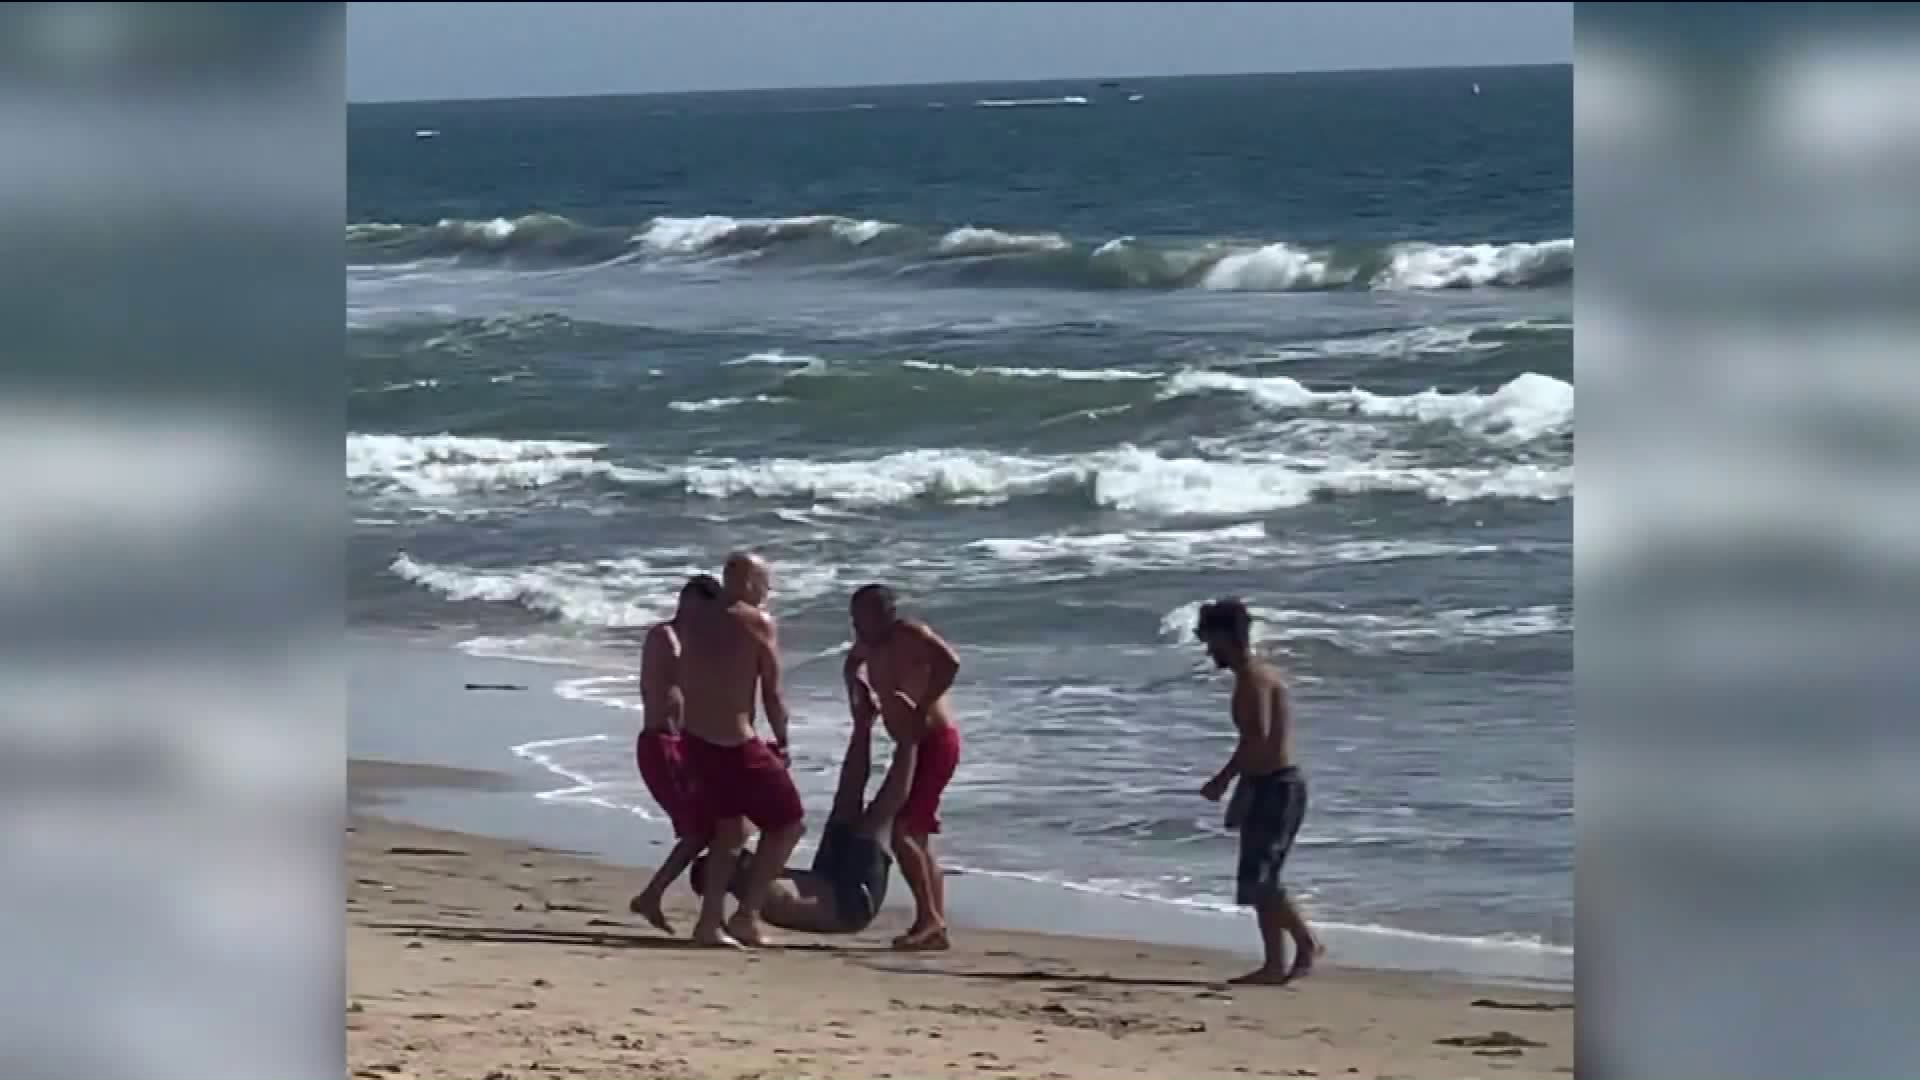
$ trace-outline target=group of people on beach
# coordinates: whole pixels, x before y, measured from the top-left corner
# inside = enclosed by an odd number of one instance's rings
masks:
[[[895,860],[914,897],[915,917],[892,947],[912,952],[950,949],[943,875],[934,853],[941,799],[959,764],[962,741],[947,699],[961,666],[955,650],[924,622],[901,615],[892,589],[872,583],[853,592],[848,609],[854,638],[841,666],[852,724],[831,809],[809,869],[785,866],[805,830],[805,811],[789,771],[788,729],[776,622],[764,607],[773,585],[769,565],[757,555],[740,551],[726,558],[720,579],[698,574],[681,587],[674,615],[646,632],[640,678],[644,718],[635,756],[643,781],[673,825],[677,843],[630,908],[663,932],[674,933],[663,909],[666,892],[684,872],[702,903],[691,940],[712,947],[764,946],[770,942],[765,925],[807,933],[858,933],[872,923],[883,903]],[[1281,885],[1281,873],[1305,812],[1308,788],[1292,757],[1290,712],[1284,682],[1252,650],[1250,613],[1243,602],[1228,597],[1202,606],[1194,631],[1215,664],[1236,676],[1230,711],[1239,736],[1234,754],[1200,791],[1211,802],[1229,794],[1225,823],[1240,834],[1235,900],[1256,912],[1265,954],[1262,966],[1237,982],[1281,984],[1306,975],[1324,950]],[[894,746],[891,764],[875,797],[867,801],[875,721],[884,727]],[[756,708],[764,709],[770,740],[756,732]],[[755,847],[746,848],[749,823],[759,832]],[[733,916],[724,915],[728,895],[738,898]]]

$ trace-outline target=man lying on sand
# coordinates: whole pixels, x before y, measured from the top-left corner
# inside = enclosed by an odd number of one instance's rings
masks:
[[[1245,984],[1282,984],[1307,975],[1324,950],[1292,902],[1279,878],[1308,805],[1306,779],[1294,764],[1291,749],[1291,717],[1286,688],[1276,670],[1254,657],[1251,646],[1251,614],[1241,600],[1226,597],[1201,606],[1194,633],[1218,667],[1232,671],[1235,679],[1230,712],[1239,737],[1234,755],[1202,789],[1203,797],[1217,802],[1237,778],[1238,783],[1227,812],[1227,826],[1240,830],[1236,902],[1255,909],[1265,954],[1262,968],[1232,981]],[[1296,951],[1290,968],[1286,963],[1286,940],[1291,937]]]
[[[857,934],[871,924],[884,902],[892,862],[876,837],[898,807],[863,804],[871,769],[871,735],[875,712],[856,708],[852,733],[842,763],[833,805],[810,869],[786,869],[769,890],[760,916],[775,927],[800,932],[827,934]],[[738,897],[744,894],[754,853],[744,852],[727,890]],[[705,897],[708,867],[705,857],[694,860],[689,880],[695,891]]]
[[[960,667],[957,653],[924,622],[900,616],[892,589],[872,583],[855,591],[849,607],[855,638],[842,669],[854,715],[880,713],[897,748],[876,804],[899,809],[892,822],[892,848],[915,899],[916,913],[911,928],[893,941],[895,948],[906,950],[943,950],[949,947],[943,876],[933,853],[932,836],[942,830],[938,812],[943,792],[956,771],[961,755],[961,739],[946,702]]]
[[[756,605],[765,597],[766,567],[751,555],[730,556],[725,574],[734,583],[713,618],[693,618],[680,633],[679,681],[683,702],[685,759],[699,791],[702,809],[714,826],[709,850],[710,868],[716,879],[730,881],[750,822],[761,830],[760,851],[733,919],[723,919],[725,892],[708,890],[692,938],[697,943],[717,947],[767,944],[759,919],[773,882],[804,831],[804,811],[787,766],[788,716],[781,690],[781,664],[771,619]],[[756,697],[765,711],[773,739],[770,745],[755,730]]]
[[[710,841],[711,825],[703,814],[686,760],[682,732],[685,704],[679,676],[682,632],[691,620],[716,616],[722,594],[722,584],[709,575],[698,575],[683,585],[674,617],[649,629],[643,643],[640,685],[644,713],[643,726],[636,743],[636,762],[644,784],[672,825],[677,843],[643,891],[630,902],[630,909],[666,934],[674,932],[662,909],[666,891]]]

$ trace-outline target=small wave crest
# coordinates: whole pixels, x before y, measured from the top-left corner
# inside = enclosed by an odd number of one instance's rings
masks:
[[[689,560],[653,560],[634,557],[489,568],[422,561],[402,551],[387,566],[392,575],[452,602],[506,605],[577,626],[599,629],[628,629],[649,626],[672,615],[679,588],[689,576],[712,571]],[[839,571],[833,566],[782,568],[778,589],[783,601],[799,603],[824,595],[839,586]]]
[[[1027,253],[1041,253],[1066,251],[1072,248],[1071,242],[1056,233],[1030,234],[1009,233],[994,229],[966,226],[951,231],[943,235],[936,244],[934,250],[936,254],[950,256],[970,256]]]
[[[1438,646],[1560,633],[1571,630],[1571,614],[1554,605],[1540,605],[1509,609],[1479,608],[1448,609],[1422,614],[1381,614],[1280,609],[1255,605],[1249,608],[1254,618],[1254,639],[1260,642],[1320,641],[1354,651],[1373,653],[1424,651]],[[1203,601],[1194,600],[1168,611],[1161,621],[1160,636],[1169,643],[1189,641]]]
[[[1091,106],[1092,102],[1086,97],[1078,95],[1067,95],[1056,97],[1008,99],[980,99],[975,101],[974,106],[982,108],[1034,108]]]
[[[1336,495],[1409,494],[1449,503],[1489,498],[1559,500],[1571,495],[1571,468],[1528,464],[1451,468],[1344,462],[1313,465],[1164,456],[1152,450],[1124,447],[1117,450],[1057,457],[1013,455],[976,450],[912,450],[861,460],[771,459],[706,463],[686,467],[682,478],[688,493],[711,498],[797,499],[859,505],[894,505],[923,501],[993,506],[1020,497],[1074,494],[1102,508],[1169,515],[1243,515],[1285,509]]]
[[[606,477],[619,482],[643,482],[654,474],[614,465],[595,456],[605,448],[599,444],[560,440],[513,440],[444,434],[419,436],[355,433],[346,438],[346,472],[349,481],[431,498],[444,498],[470,492],[541,488],[584,477]]]
[[[1490,393],[1426,391],[1406,396],[1383,395],[1363,390],[1313,391],[1289,376],[1255,377],[1215,371],[1180,373],[1169,380],[1162,396],[1172,397],[1221,392],[1242,395],[1265,409],[1286,410],[1325,408],[1347,410],[1366,416],[1451,424],[1476,435],[1503,442],[1520,443],[1571,431],[1574,415],[1574,388],[1570,383],[1544,374],[1524,373]]]

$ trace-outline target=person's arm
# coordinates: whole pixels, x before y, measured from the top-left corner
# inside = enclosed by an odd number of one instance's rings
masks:
[[[662,720],[669,730],[676,730],[681,726],[684,702],[678,683],[678,662],[667,632],[657,626],[647,634],[643,642],[640,688],[644,714],[648,722],[657,726]]]
[[[856,723],[871,723],[878,711],[877,697],[865,675],[866,655],[860,644],[856,641],[849,648],[843,660],[842,674],[848,697],[848,705]]]
[[[928,668],[928,681],[921,698],[916,704],[914,717],[918,728],[923,732],[930,711],[952,687],[961,668],[957,652],[925,623],[911,622],[906,625],[925,655]]]
[[[1231,704],[1232,715],[1238,734],[1236,749],[1227,762],[1201,791],[1210,801],[1219,799],[1234,780],[1245,772],[1268,728],[1270,694],[1253,684],[1249,678],[1236,681]]]
[[[870,835],[876,835],[897,816],[907,799],[917,758],[918,732],[907,732],[908,738],[895,733],[895,751],[885,778],[872,804],[868,806],[861,820],[860,831]]]
[[[844,754],[829,820],[857,824],[861,820],[865,794],[871,771],[871,717],[864,723],[856,717],[847,749]]]
[[[783,695],[781,663],[776,631],[770,619],[763,623],[757,636],[760,650],[759,673],[762,705],[767,717],[769,728],[774,737],[773,746],[784,754],[788,745],[789,718]]]

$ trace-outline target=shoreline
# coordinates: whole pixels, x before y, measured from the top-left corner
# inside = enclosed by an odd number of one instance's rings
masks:
[[[443,638],[360,630],[349,635],[353,680],[349,750],[359,770],[405,762],[454,771],[442,777],[402,771],[400,783],[360,785],[359,800],[378,790],[379,815],[392,821],[584,853],[641,881],[672,843],[664,824],[604,802],[580,778],[561,771],[530,747],[601,738],[638,719],[624,710],[559,694],[556,688],[581,676],[604,677],[608,672],[583,665],[467,653]],[[1195,948],[1251,959],[1257,955],[1257,936],[1244,915],[988,870],[954,871],[948,884],[954,923],[961,928],[1135,941],[1144,945]],[[1496,939],[1451,938],[1381,927],[1352,927],[1315,918],[1326,930],[1333,962],[1348,970],[1405,971],[1469,985],[1571,992],[1572,957]],[[794,861],[804,862],[817,836],[808,835]],[[512,692],[462,689],[470,684],[516,687]],[[905,905],[905,891],[897,890],[892,902]],[[808,736],[796,728],[796,746]],[[837,732],[825,741],[838,747]]]
[[[868,932],[847,937],[783,934],[780,948],[733,953],[703,950],[653,931],[625,911],[638,873],[576,852],[399,822],[380,816],[404,793],[514,790],[513,777],[480,770],[355,760],[349,767],[348,879],[349,1066],[356,1077],[572,1075],[699,1078],[760,1076],[908,1078],[1009,1075],[1071,1080],[1138,1075],[1461,1076],[1493,1071],[1520,1078],[1572,1074],[1574,1002],[1565,993],[1479,986],[1436,976],[1324,967],[1293,988],[1234,988],[1223,981],[1251,966],[1240,955],[1115,939],[982,930],[959,931],[949,954],[901,954],[885,945],[907,916],[891,906]],[[692,923],[691,894],[676,888],[667,908],[681,930]]]

